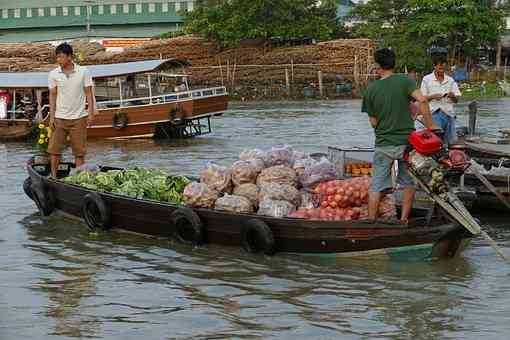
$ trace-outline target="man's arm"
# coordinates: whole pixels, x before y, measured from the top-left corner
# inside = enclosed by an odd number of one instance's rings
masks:
[[[448,94],[448,96],[453,103],[458,103],[459,98],[461,95],[461,93],[456,82],[454,81],[452,85],[451,91]]]
[[[50,126],[54,131],[56,127],[55,120],[56,103],[57,97],[57,87],[54,87],[49,89],[49,108]]]
[[[373,129],[374,127],[374,130],[377,126],[377,122],[378,123],[377,119],[374,117],[369,116],[369,122]]]
[[[86,97],[88,108],[88,121],[89,125],[90,125],[93,119],[95,112],[95,100],[92,89],[92,86],[86,86],[84,89]]]
[[[419,107],[420,113],[423,117],[426,128],[433,129],[437,129],[437,128],[433,122],[432,117],[432,115],[430,111],[430,107],[428,103],[428,99],[422,93],[420,89],[416,89],[416,90],[412,92],[411,96],[419,103]]]

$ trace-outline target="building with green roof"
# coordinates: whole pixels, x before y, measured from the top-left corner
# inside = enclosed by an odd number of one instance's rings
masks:
[[[63,40],[87,37],[96,38],[143,38],[152,37],[165,32],[178,31],[182,23],[181,11],[193,11],[195,1],[191,0],[185,1],[176,0],[170,1],[150,0],[45,0],[31,1],[27,0],[0,0],[0,43],[11,42],[50,41]]]

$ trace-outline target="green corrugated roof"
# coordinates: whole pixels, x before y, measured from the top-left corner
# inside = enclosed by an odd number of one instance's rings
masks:
[[[89,1],[85,0],[13,0],[0,0],[0,9],[7,8],[34,8],[47,7],[70,6],[84,6],[88,4],[97,5],[123,4],[126,3],[151,3],[174,2],[186,2],[190,0],[170,0],[166,1],[158,0],[93,0]]]
[[[166,24],[140,25],[130,25],[108,26],[92,27],[92,32],[88,36],[85,27],[72,27],[60,29],[29,29],[7,30],[0,30],[0,43],[25,42],[44,41],[65,40],[85,37],[112,38],[144,38],[153,37],[163,33],[176,30],[175,24],[170,23]]]

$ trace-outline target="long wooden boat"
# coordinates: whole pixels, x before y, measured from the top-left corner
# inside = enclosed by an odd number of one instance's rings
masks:
[[[269,255],[276,253],[296,253],[329,257],[382,257],[412,259],[423,259],[452,257],[458,255],[469,241],[471,234],[442,213],[432,214],[427,210],[415,209],[409,226],[361,221],[341,222],[314,221],[291,218],[276,218],[250,214],[241,214],[204,209],[191,209],[184,206],[131,198],[114,194],[91,191],[83,187],[67,184],[62,181],[46,177],[48,170],[47,165],[37,165],[32,158],[27,165],[28,176],[24,186],[27,195],[31,195],[43,214],[51,214],[53,211],[84,220],[90,225],[100,221],[108,221],[107,225],[101,224],[104,228],[121,229],[133,232],[167,238],[173,238],[184,243],[197,244],[206,243],[230,246],[241,246],[251,252],[262,252]],[[58,175],[64,177],[69,173],[71,164],[62,164]],[[91,199],[94,203],[95,210],[90,210]],[[105,167],[102,171],[114,169]]]
[[[4,119],[0,119],[0,141],[15,141],[24,140],[28,138],[35,133],[34,126],[31,120],[25,119],[12,120]]]
[[[88,138],[106,138],[110,139],[129,138],[173,137],[191,137],[211,132],[210,118],[224,113],[228,107],[228,95],[225,87],[191,88],[188,75],[182,72],[177,72],[176,68],[184,68],[188,63],[174,59],[164,59],[102,65],[87,65],[92,76],[98,112],[88,130]],[[0,73],[0,88],[7,89],[13,94],[12,109],[8,111],[8,117],[0,120],[0,138],[7,139],[29,137],[31,129],[25,121],[47,120],[48,105],[47,72],[6,73]],[[35,112],[28,113],[16,98],[21,95],[30,99]]]

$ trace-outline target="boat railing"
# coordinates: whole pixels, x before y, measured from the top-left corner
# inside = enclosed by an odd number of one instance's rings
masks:
[[[36,112],[35,117],[36,122],[45,121],[48,116],[49,112],[49,105],[47,104],[45,105],[44,105]],[[9,110],[7,111],[7,115],[8,119],[15,120],[21,120],[17,118],[15,118],[19,115],[23,115],[25,114],[25,110],[21,110],[17,109],[19,110]]]
[[[126,98],[122,98],[114,100],[104,101],[98,101],[97,104],[98,109],[103,109],[119,107],[126,107],[144,105],[158,104],[170,102],[176,102],[186,100],[199,99],[224,95],[227,95],[226,87],[222,86],[220,87],[206,88],[202,89],[190,90],[179,92],[175,92],[154,96],[151,95],[146,97]]]

